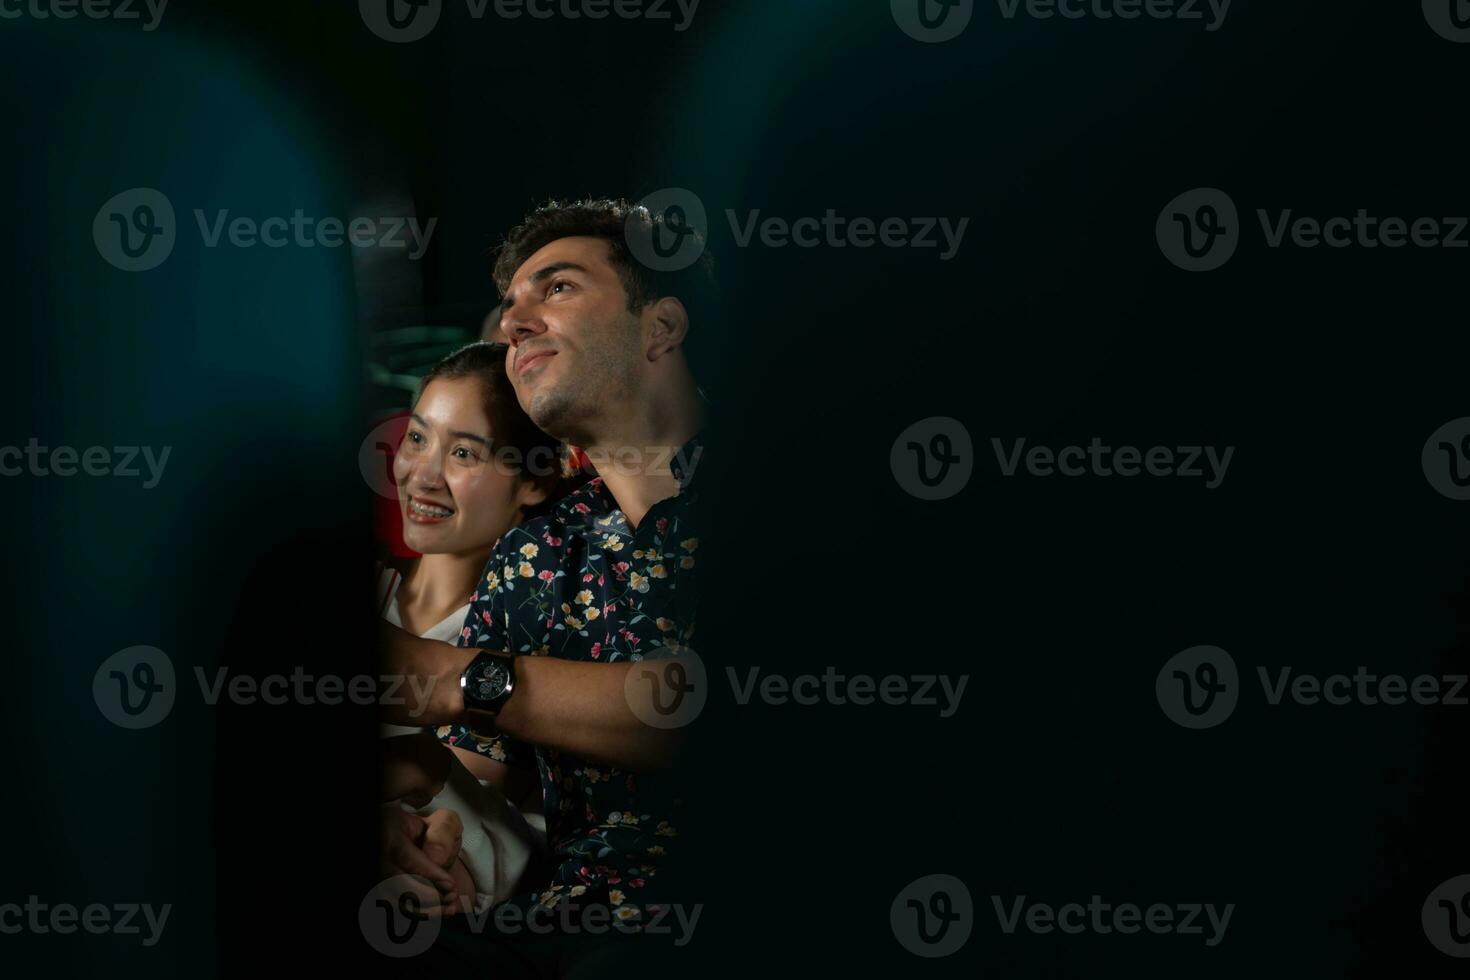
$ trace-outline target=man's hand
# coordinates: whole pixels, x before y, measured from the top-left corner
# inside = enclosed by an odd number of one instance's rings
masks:
[[[426,916],[451,915],[459,908],[459,897],[453,876],[428,858],[418,844],[423,841],[427,827],[424,819],[401,809],[395,803],[381,807],[380,874],[384,880],[396,876],[413,876],[404,879],[406,888],[417,896],[420,909]],[[423,885],[415,878],[428,880],[430,886]]]
[[[430,732],[426,730],[410,735],[396,736],[380,740],[382,787],[382,802],[401,800],[415,808],[423,808],[444,789],[452,759],[452,751]]]

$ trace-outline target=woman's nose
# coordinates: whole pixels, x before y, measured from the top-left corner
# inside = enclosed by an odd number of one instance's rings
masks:
[[[423,452],[414,459],[409,476],[411,486],[427,489],[436,489],[442,485],[442,464],[437,454],[432,452]]]

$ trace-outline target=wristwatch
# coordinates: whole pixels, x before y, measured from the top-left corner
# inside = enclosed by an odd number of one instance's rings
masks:
[[[460,683],[465,709],[471,719],[478,717],[484,721],[486,715],[492,723],[514,691],[515,685],[514,656],[508,653],[485,650],[481,650],[462,673]]]

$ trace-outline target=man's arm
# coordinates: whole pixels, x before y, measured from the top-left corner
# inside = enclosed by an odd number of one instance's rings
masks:
[[[516,657],[516,687],[496,720],[496,730],[522,741],[554,748],[597,762],[634,771],[652,771],[669,765],[679,737],[676,729],[657,729],[642,722],[628,704],[624,685],[633,663],[605,664],[567,661],[545,656]],[[401,724],[434,726],[467,722],[458,677],[480,651],[419,637],[384,622],[381,626],[384,675],[407,677],[399,689],[404,703],[386,706],[388,719]]]

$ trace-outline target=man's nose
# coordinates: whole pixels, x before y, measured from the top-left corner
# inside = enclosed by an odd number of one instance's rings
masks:
[[[500,324],[501,332],[513,347],[525,339],[545,332],[545,324],[528,310],[518,307],[514,307],[503,314]]]

